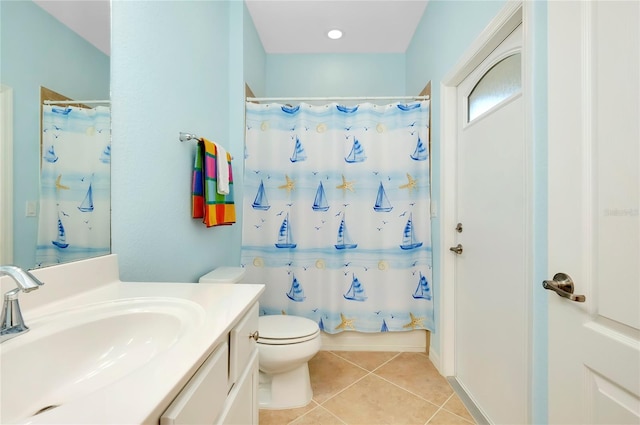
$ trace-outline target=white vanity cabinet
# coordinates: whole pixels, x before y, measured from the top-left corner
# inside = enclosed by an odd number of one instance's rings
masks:
[[[239,425],[258,424],[258,402],[257,398],[258,378],[258,353],[255,349],[244,372],[234,386],[229,394],[223,411],[215,423],[222,425]]]
[[[239,320],[227,335],[227,339],[220,343],[185,386],[160,418],[160,425],[175,425],[234,424],[245,425],[258,423],[258,402],[257,398],[258,376],[258,353],[257,349],[258,313],[258,304],[254,303],[247,313]]]

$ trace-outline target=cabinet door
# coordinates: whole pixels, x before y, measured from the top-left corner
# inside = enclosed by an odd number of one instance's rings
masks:
[[[230,331],[230,350],[231,354],[230,358],[229,377],[229,389],[238,380],[245,369],[251,355],[258,345],[253,335],[257,335],[258,327],[258,317],[259,311],[258,303],[255,303],[236,326]]]
[[[227,405],[218,422],[221,425],[239,425],[258,424],[258,407],[257,392],[259,375],[258,362],[258,352],[255,348],[250,355],[248,365],[236,383],[229,395]]]
[[[212,424],[222,410],[226,397],[227,368],[228,364],[228,346],[225,341],[204,363],[169,407],[160,418],[160,425]]]

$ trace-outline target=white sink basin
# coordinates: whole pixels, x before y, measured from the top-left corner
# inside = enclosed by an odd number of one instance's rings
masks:
[[[199,330],[205,314],[201,306],[191,301],[169,298],[136,298],[93,304],[35,318],[26,322],[31,331],[0,344],[0,423],[21,422],[101,389],[137,371],[161,357],[182,339]]]

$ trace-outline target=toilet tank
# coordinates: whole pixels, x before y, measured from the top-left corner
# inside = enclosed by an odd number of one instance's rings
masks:
[[[243,277],[245,273],[245,269],[241,267],[228,267],[219,267],[204,275],[199,279],[199,283],[235,283],[240,282]]]

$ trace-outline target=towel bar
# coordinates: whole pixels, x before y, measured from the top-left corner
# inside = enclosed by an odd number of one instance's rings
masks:
[[[184,132],[180,132],[179,137],[180,141],[183,142],[191,140],[200,140],[201,138],[193,134]]]
[[[201,140],[201,137],[197,136],[193,134],[184,132],[180,132],[179,134],[179,138],[181,142],[183,142],[193,140]],[[231,155],[231,159],[233,159],[233,155]]]

